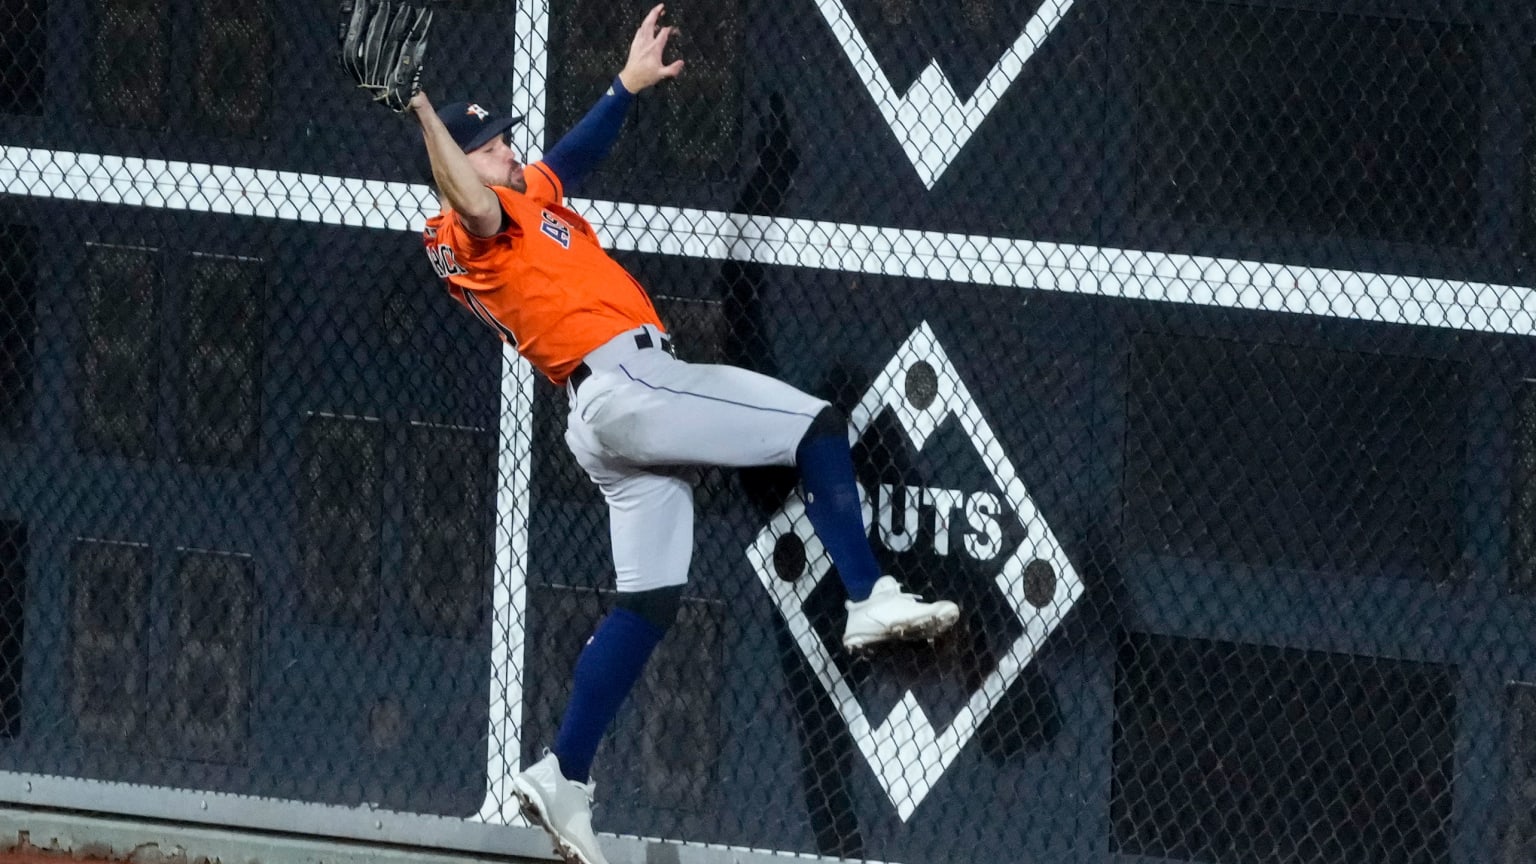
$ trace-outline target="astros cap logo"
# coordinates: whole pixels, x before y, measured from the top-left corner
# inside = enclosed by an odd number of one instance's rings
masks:
[[[483,121],[488,117],[490,112],[483,108],[477,104],[470,104],[466,110],[466,114],[471,114],[477,117],[479,120]]]

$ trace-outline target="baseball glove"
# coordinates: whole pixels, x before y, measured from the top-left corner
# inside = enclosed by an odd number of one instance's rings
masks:
[[[432,15],[430,0],[341,0],[338,38],[341,64],[358,86],[368,92],[374,101],[385,104],[397,113],[406,111],[411,98],[418,92]]]

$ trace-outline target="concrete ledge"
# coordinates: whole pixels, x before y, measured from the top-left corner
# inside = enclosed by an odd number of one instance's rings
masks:
[[[454,854],[413,847],[327,841],[319,838],[233,830],[148,821],[138,821],[58,811],[0,808],[0,852],[43,852],[63,860],[121,861],[133,864],[543,864],[550,859],[475,854]]]

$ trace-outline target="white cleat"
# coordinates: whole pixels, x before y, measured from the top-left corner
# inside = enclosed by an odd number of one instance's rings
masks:
[[[516,776],[513,781],[513,794],[521,804],[521,812],[530,822],[546,831],[555,843],[554,852],[569,864],[608,864],[598,846],[591,822],[591,807],[594,784],[573,782],[562,775],[557,757],[552,753],[547,753],[544,758]]]
[[[844,647],[851,651],[865,648],[881,642],[930,640],[952,627],[959,619],[960,609],[955,603],[947,601],[926,602],[916,595],[904,592],[901,586],[892,576],[882,576],[875,584],[869,597],[862,601],[847,601],[845,605],[848,613],[843,640]]]

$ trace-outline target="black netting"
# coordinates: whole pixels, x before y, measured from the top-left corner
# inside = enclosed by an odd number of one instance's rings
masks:
[[[1186,861],[1204,864],[1515,864],[1536,852],[1536,275],[1536,17],[1524,4],[1405,0],[1336,4],[1295,0],[671,0],[683,75],[636,96],[603,167],[566,191],[615,258],[649,291],[682,359],[757,370],[829,401],[846,415],[869,540],[881,567],[914,591],[963,605],[954,633],[857,655],[842,648],[845,590],[806,518],[794,469],[693,467],[694,556],[679,615],[596,756],[597,824],[612,861],[674,860],[662,839],[710,861],[771,851],[888,861]],[[0,27],[0,798],[75,808],[96,807],[87,779],[135,783],[142,815],[289,830],[294,809],[200,812],[202,792],[363,809],[371,838],[453,844],[418,814],[490,821],[511,848],[528,839],[508,783],[555,740],[578,653],[617,600],[605,501],[565,443],[570,400],[443,292],[419,230],[438,211],[417,123],[370,104],[334,63],[334,4],[276,0],[6,0]],[[449,0],[437,4],[423,84],[432,99],[527,115],[508,141],[529,162],[552,150],[612,83],[646,2]],[[34,777],[65,781],[63,801],[17,793]]]
[[[0,581],[0,621],[4,628],[0,633],[0,738],[14,738],[21,733],[21,712],[24,682],[22,649],[25,642],[26,583],[24,566],[27,552],[25,530],[20,523],[7,521],[0,524]]]
[[[46,0],[18,0],[7,9],[15,11],[0,18],[0,111],[7,114],[40,115],[43,98],[46,45]]]

